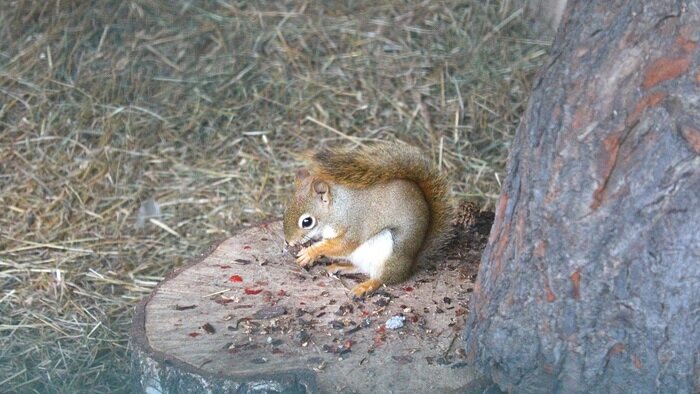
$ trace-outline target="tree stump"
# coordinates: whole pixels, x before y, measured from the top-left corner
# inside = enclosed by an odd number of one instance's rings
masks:
[[[473,378],[463,359],[462,335],[474,278],[493,216],[466,210],[466,219],[454,227],[461,234],[448,256],[421,270],[407,282],[384,288],[363,300],[353,300],[349,291],[362,277],[330,277],[320,264],[307,271],[295,264],[294,259],[284,248],[280,221],[245,229],[215,246],[199,260],[182,268],[164,280],[136,309],[131,334],[131,345],[134,382],[138,391],[166,393],[207,391],[214,392],[424,392],[458,390]],[[404,326],[394,329],[386,327],[389,320]]]

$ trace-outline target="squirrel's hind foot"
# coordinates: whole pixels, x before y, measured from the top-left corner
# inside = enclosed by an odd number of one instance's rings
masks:
[[[363,297],[363,296],[371,293],[376,290],[382,286],[382,282],[376,279],[369,279],[355,286],[351,291],[354,297]]]

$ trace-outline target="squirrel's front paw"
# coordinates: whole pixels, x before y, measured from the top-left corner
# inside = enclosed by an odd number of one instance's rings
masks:
[[[296,262],[303,267],[305,267],[315,262],[318,256],[312,247],[306,247],[301,250],[297,255]]]

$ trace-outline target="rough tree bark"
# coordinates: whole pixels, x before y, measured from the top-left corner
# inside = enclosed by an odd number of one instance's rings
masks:
[[[487,248],[484,253],[465,335],[467,359],[503,390],[521,392],[700,392],[700,49],[700,1],[644,1],[570,0],[551,51],[551,60],[536,81],[530,103],[512,145],[508,170]]]

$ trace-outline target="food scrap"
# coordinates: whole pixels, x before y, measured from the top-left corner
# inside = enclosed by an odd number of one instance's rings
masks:
[[[393,316],[386,321],[385,326],[388,329],[395,330],[403,327],[406,318],[402,315],[395,315],[397,316]]]
[[[193,304],[191,305],[183,305],[183,306],[176,304],[174,308],[177,311],[182,311],[196,308],[198,306]]]

